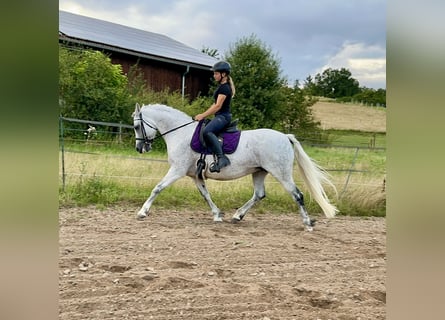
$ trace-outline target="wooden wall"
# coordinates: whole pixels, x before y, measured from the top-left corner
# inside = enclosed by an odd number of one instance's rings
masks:
[[[131,67],[137,64],[139,68],[144,74],[144,79],[149,87],[156,91],[161,91],[168,88],[171,92],[175,91],[182,92],[182,79],[183,75],[187,70],[186,66],[181,66],[160,61],[141,58],[118,53],[111,53],[110,57],[113,63],[122,65],[124,73],[128,73]],[[191,67],[185,77],[185,95],[192,99],[193,99],[200,95],[207,95],[209,91],[209,87],[211,83],[212,73],[210,70],[204,70]]]

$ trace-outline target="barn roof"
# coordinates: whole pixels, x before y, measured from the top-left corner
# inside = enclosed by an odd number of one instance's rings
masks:
[[[161,34],[146,31],[110,22],[71,13],[59,10],[59,39],[109,50],[121,52],[137,56],[176,64],[185,65],[208,70],[217,60],[210,56],[171,38]]]

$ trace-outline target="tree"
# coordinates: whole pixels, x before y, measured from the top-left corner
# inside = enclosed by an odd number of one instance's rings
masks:
[[[282,116],[282,127],[285,132],[291,132],[296,134],[298,138],[309,138],[312,140],[319,140],[321,135],[320,122],[315,120],[310,107],[316,103],[317,99],[307,96],[303,89],[302,90],[299,86],[297,81],[293,88],[287,87],[288,86],[282,87],[283,95],[285,98],[284,108]]]
[[[352,74],[349,70],[344,68],[339,69],[334,69],[328,68],[322,72],[322,74],[317,73],[315,77],[314,86],[311,90],[319,96],[334,98],[347,97],[351,97],[356,94],[360,92],[359,83],[356,79],[352,78]]]
[[[312,96],[316,96],[317,94],[317,88],[315,83],[314,82],[313,78],[309,75],[305,80],[303,84],[304,92],[307,95]]]
[[[232,110],[234,118],[239,118],[242,128],[274,127],[280,121],[283,113],[284,101],[283,93],[281,89],[285,84],[285,80],[281,77],[280,64],[277,58],[272,54],[271,50],[254,35],[238,40],[235,44],[230,46],[229,50],[225,57],[232,67],[232,75],[236,88],[236,94],[233,100],[232,106]]]
[[[98,51],[86,50],[73,51],[59,46],[59,99],[61,106],[61,113],[63,116],[91,120],[113,122],[122,122],[127,123],[130,119],[129,95],[127,86],[128,82],[127,78],[122,71],[122,67],[111,63],[111,59],[104,54]]]
[[[376,90],[371,88],[362,87],[364,88],[360,88],[360,92],[352,97],[351,101],[352,100],[359,101],[357,102],[373,105],[378,105],[386,107],[386,90],[384,89],[380,89]]]

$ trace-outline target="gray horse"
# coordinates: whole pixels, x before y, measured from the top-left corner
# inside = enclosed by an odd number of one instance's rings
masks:
[[[240,222],[251,207],[265,197],[265,189],[264,182],[268,172],[279,181],[297,204],[306,230],[312,231],[315,221],[310,219],[304,205],[303,195],[293,182],[293,165],[296,158],[300,173],[306,184],[311,195],[322,209],[326,217],[331,218],[335,216],[338,211],[335,206],[331,204],[323,188],[323,183],[328,184],[336,191],[325,170],[315,163],[304,151],[301,145],[292,134],[286,134],[269,129],[244,130],[241,135],[237,149],[234,153],[228,155],[231,165],[222,169],[219,173],[208,171],[212,157],[208,160],[202,173],[197,174],[196,165],[201,155],[190,148],[190,141],[198,123],[185,113],[171,107],[157,104],[140,106],[137,103],[133,116],[136,141],[136,150],[141,153],[150,151],[151,145],[158,131],[166,142],[170,167],[167,173],[154,188],[137,215],[138,219],[143,219],[148,215],[150,208],[158,194],[165,188],[184,176],[188,176],[193,179],[198,189],[212,210],[214,221],[222,221],[222,213],[212,200],[205,184],[205,179],[226,180],[233,180],[251,174],[253,179],[254,191],[252,198],[236,211],[232,218],[233,222]]]

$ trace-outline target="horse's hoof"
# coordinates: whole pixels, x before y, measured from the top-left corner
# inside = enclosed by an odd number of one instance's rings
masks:
[[[231,223],[236,224],[240,222],[242,220],[238,218],[232,218],[231,221]]]
[[[224,212],[220,211],[216,212],[218,213],[213,213],[213,221],[216,222],[223,222],[224,214]]]
[[[243,220],[244,217],[245,216],[237,213],[233,215],[232,218],[232,223],[238,223],[242,220]]]
[[[147,216],[146,214],[138,214],[137,216],[137,220],[142,221],[140,220],[144,220]]]
[[[311,226],[305,226],[305,230],[311,232],[313,231],[313,227]]]

